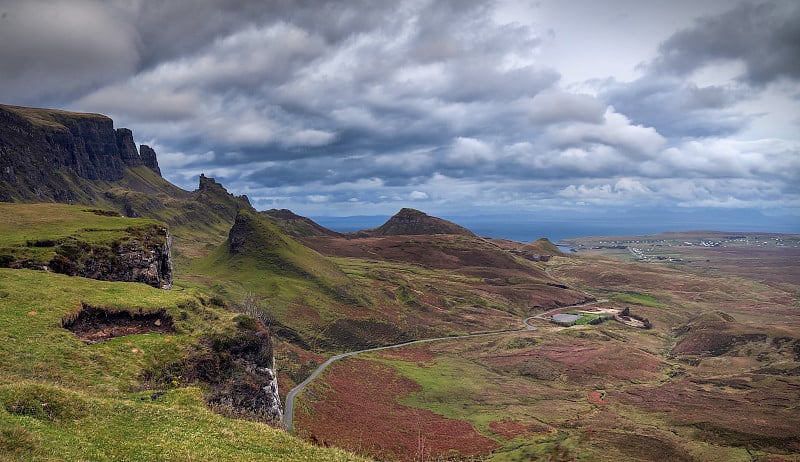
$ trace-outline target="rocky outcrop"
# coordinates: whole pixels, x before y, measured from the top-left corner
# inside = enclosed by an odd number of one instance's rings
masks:
[[[450,234],[455,235],[474,236],[476,235],[467,229],[449,221],[430,216],[420,211],[408,208],[403,208],[395,215],[388,220],[385,224],[378,228],[370,231],[361,232],[361,234],[372,236],[415,235]]]
[[[203,340],[198,350],[178,364],[168,365],[163,369],[179,370],[182,379],[190,382],[197,381],[207,384],[211,390],[207,399],[215,411],[234,417],[253,419],[278,426],[283,421],[283,407],[279,396],[274,354],[270,332],[262,322],[245,315],[240,315],[233,319],[236,323],[236,330],[216,334]]]
[[[236,196],[230,193],[219,183],[213,178],[207,177],[201,173],[199,180],[199,187],[195,194],[195,201],[202,204],[212,210],[214,214],[224,219],[228,222],[233,222],[240,210],[255,211],[246,195],[242,195]]]
[[[246,244],[251,240],[250,237],[254,232],[251,228],[251,222],[253,219],[251,214],[239,213],[236,218],[233,226],[229,232],[228,242],[229,252],[231,255],[235,255],[239,254]]]
[[[134,141],[132,131],[126,128],[120,128],[115,130],[115,135],[117,147],[117,151],[124,165],[130,167],[135,167],[143,164],[140,156]]]
[[[76,190],[70,177],[92,180],[117,181],[123,178],[126,168],[146,165],[154,171],[159,172],[155,154],[149,150],[144,158],[138,153],[131,130],[122,128],[115,130],[111,119],[100,114],[78,113],[56,110],[0,105],[0,200],[53,200],[59,202],[73,202],[79,199],[81,192]]]
[[[158,163],[155,151],[148,145],[142,144],[140,147],[140,157],[143,164],[144,165],[152,170],[160,176],[161,176],[161,172]]]
[[[129,236],[128,240],[116,241],[109,246],[92,245],[76,239],[67,239],[55,244],[55,255],[45,269],[58,273],[101,280],[145,283],[157,288],[170,289],[172,285],[173,275],[170,246],[171,244],[168,229],[155,225],[142,228],[128,229]],[[14,266],[24,267],[26,263],[22,262]]]

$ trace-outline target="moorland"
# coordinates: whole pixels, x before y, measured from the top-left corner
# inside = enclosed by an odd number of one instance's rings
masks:
[[[580,239],[568,242],[577,252],[563,253],[545,238],[525,243],[478,236],[460,225],[405,208],[378,228],[341,234],[287,210],[256,211],[245,196],[234,196],[213,179],[201,175],[196,191],[183,191],[162,178],[153,151],[134,147],[131,132],[114,128],[110,119],[94,114],[0,106],[0,405],[0,456],[4,460],[652,460],[800,460],[800,409],[800,278],[797,261],[799,236],[702,231],[658,236]],[[332,363],[295,396],[291,434],[283,429],[285,397],[331,356],[365,350]]]

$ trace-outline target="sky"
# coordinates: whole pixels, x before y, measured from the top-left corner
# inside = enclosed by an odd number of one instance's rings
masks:
[[[744,1],[716,0],[549,0],[531,1],[413,0],[409,1],[205,0],[0,0],[0,99],[2,103],[102,113],[113,118],[117,127],[131,128],[137,141],[155,147],[164,177],[187,190],[196,189],[200,172],[217,179],[233,194],[246,194],[257,209],[287,208],[306,216],[390,215],[405,206],[440,216],[578,217],[585,214],[656,219],[665,212],[737,216],[773,217],[800,229],[800,3],[795,0]]]

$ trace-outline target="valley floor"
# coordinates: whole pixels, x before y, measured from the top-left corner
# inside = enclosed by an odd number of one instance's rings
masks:
[[[295,433],[317,444],[334,445],[384,460],[430,460],[477,457],[500,461],[531,460],[800,460],[800,410],[797,398],[800,385],[800,303],[797,284],[744,278],[740,271],[707,273],[692,267],[617,261],[599,257],[555,258],[548,265],[548,272],[571,287],[577,287],[607,301],[602,308],[624,309],[653,325],[651,329],[636,328],[612,321],[595,325],[557,326],[537,316],[530,321],[537,329],[369,352],[333,363],[298,396],[295,411]],[[784,272],[797,272],[797,266],[784,268]],[[785,264],[776,254],[775,265]]]

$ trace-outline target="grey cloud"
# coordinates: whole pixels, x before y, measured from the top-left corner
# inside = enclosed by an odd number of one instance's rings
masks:
[[[11,0],[0,5],[0,82],[0,99],[8,101],[12,99],[21,103],[37,104],[49,97],[61,101],[93,87],[105,84],[126,75],[135,69],[139,61],[138,34],[120,11],[102,2],[90,0],[80,0],[72,2],[53,2],[42,0]]]
[[[800,25],[800,4],[792,0],[777,0],[759,4],[743,3],[726,13],[716,16],[709,16],[698,19],[692,27],[679,31],[660,45],[658,57],[649,65],[653,73],[663,72],[685,75],[712,63],[728,60],[742,62],[746,68],[740,79],[754,86],[761,86],[782,78],[800,80]]]
[[[157,122],[179,121],[190,118],[200,110],[203,98],[195,92],[178,92],[159,87],[151,87],[144,93],[137,91],[125,84],[112,84],[101,88],[77,100],[73,105],[77,107],[90,107],[95,112],[106,114],[124,114],[126,119],[130,122],[138,120],[142,121]]]
[[[713,142],[746,128],[751,117],[736,110],[760,93],[742,83],[693,84],[684,77],[716,60],[743,60],[746,72],[758,63],[752,51],[771,43],[763,58],[786,58],[794,28],[788,20],[776,19],[778,11],[794,12],[788,3],[740,7],[720,16],[706,18],[667,40],[641,78],[630,83],[607,80],[597,96],[576,93],[563,86],[559,72],[540,60],[539,48],[547,44],[536,27],[522,23],[496,24],[495,3],[476,0],[377,2],[372,1],[118,0],[104,3],[83,0],[46,3],[81,20],[60,24],[48,34],[37,30],[46,18],[27,18],[26,48],[0,39],[0,75],[5,85],[0,95],[20,90],[33,100],[67,102],[59,107],[105,113],[134,130],[138,139],[157,146],[167,177],[194,188],[199,172],[218,177],[232,192],[249,194],[259,204],[361,207],[415,200],[437,203],[556,205],[570,193],[570,200],[584,201],[594,193],[612,203],[663,197],[684,201],[711,200],[728,178],[748,179],[748,193],[761,192],[774,200],[775,191],[798,195],[788,178],[797,175],[797,144],[785,139],[757,146]],[[746,10],[756,15],[748,31],[761,24],[782,26],[748,35],[755,43],[716,44],[731,37],[731,26]],[[708,182],[708,192],[678,198],[666,184],[678,175]],[[763,67],[768,77],[746,77],[757,84],[795,75],[789,59]],[[7,19],[0,19],[0,38],[9,33],[5,21],[29,4],[41,10],[43,2],[9,2]],[[71,26],[93,23],[80,35]],[[96,40],[99,33],[111,36],[107,44]],[[730,196],[747,203],[741,193]]]
[[[448,76],[447,88],[438,95],[452,101],[460,101],[465,102],[495,100],[501,101],[513,100],[523,97],[532,97],[545,89],[550,87],[558,81],[560,75],[552,69],[538,69],[532,66],[504,71],[488,66],[479,60],[470,60],[466,62],[455,64],[445,70]]]
[[[592,96],[579,94],[574,94],[558,91],[548,91],[536,95],[530,102],[529,116],[533,122],[540,124],[546,124],[577,121],[591,123],[602,123],[605,110],[605,106]]]
[[[162,62],[197,53],[207,44],[235,33],[245,27],[259,24],[290,23],[306,30],[313,30],[329,43],[337,43],[352,35],[373,28],[393,10],[393,4],[361,0],[344,2],[336,0],[171,0],[159,1],[141,0],[137,1],[117,0],[119,6],[128,10],[141,33],[142,53],[142,69],[152,68]]]
[[[608,108],[605,114],[605,120],[602,125],[596,124],[576,123],[565,126],[555,126],[548,129],[547,137],[556,145],[563,148],[580,147],[590,144],[600,144],[612,147],[634,160],[641,160],[651,158],[657,154],[666,144],[666,140],[652,127],[631,124],[625,116]]]
[[[749,116],[740,113],[728,108],[734,104],[745,99],[751,93],[735,88],[720,86],[697,87],[697,85],[673,78],[661,78],[646,76],[629,83],[610,82],[600,95],[601,99],[637,123],[657,128],[660,133],[668,137],[706,137],[730,135],[744,129],[750,120]]]

